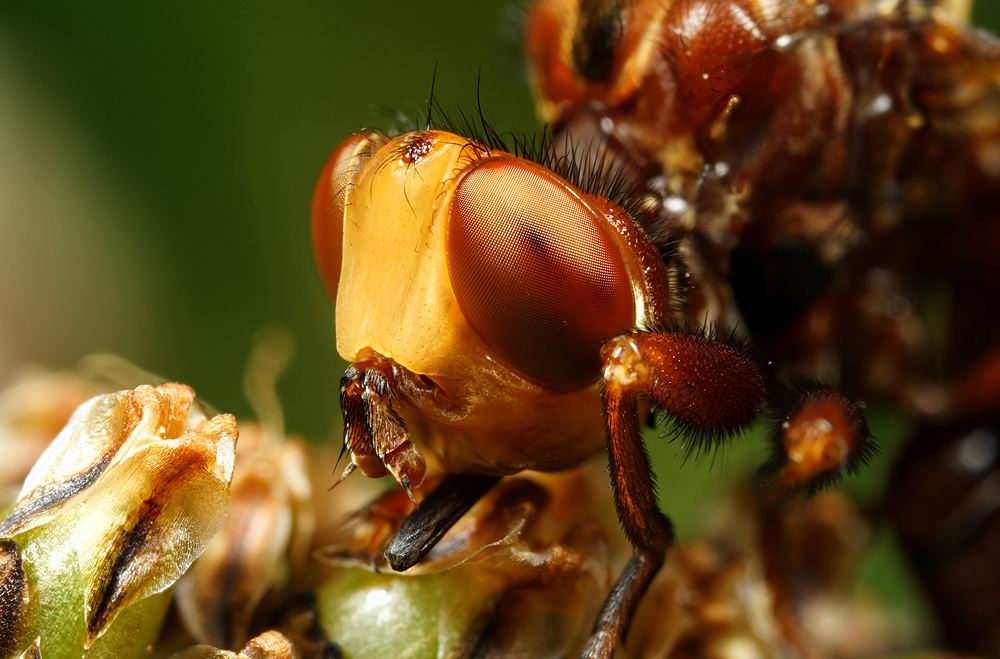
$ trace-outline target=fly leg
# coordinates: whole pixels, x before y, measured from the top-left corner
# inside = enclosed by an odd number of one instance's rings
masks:
[[[426,470],[425,459],[411,440],[398,410],[400,402],[395,390],[394,374],[391,363],[383,358],[377,357],[350,365],[342,379],[340,400],[344,423],[344,451],[350,451],[351,461],[340,480],[358,468],[368,477],[377,478],[391,473],[415,503],[411,489],[418,487],[423,481]]]
[[[812,380],[802,379],[777,388],[773,395],[770,413],[774,421],[770,436],[772,452],[768,461],[758,470],[756,480],[764,501],[777,503],[800,491],[806,491],[812,496],[836,483],[844,473],[857,474],[878,452],[878,447],[868,427],[863,403],[854,401],[834,387]]]
[[[654,577],[674,539],[672,524],[659,508],[650,463],[640,434],[639,395],[645,395],[671,419],[673,432],[698,446],[744,430],[756,417],[764,404],[765,386],[761,370],[738,344],[719,339],[710,332],[636,332],[611,338],[600,350],[603,367],[602,397],[609,464],[618,516],[629,539],[637,551],[606,601],[582,657],[610,659],[616,643],[623,639],[639,601]]]

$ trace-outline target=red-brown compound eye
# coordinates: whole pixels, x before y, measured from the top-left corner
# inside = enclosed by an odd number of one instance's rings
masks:
[[[314,255],[322,280],[331,299],[335,300],[341,272],[345,203],[347,194],[357,169],[355,157],[360,151],[371,150],[379,139],[378,135],[363,135],[351,136],[335,150],[324,166],[315,189],[311,209],[311,233]]]
[[[546,170],[525,160],[484,160],[459,181],[452,204],[448,240],[448,266],[452,285],[463,315],[486,344],[500,359],[534,381],[554,387],[580,387],[596,380],[600,372],[599,349],[604,340],[633,327],[636,306],[625,264],[603,219],[583,202],[566,183]]]

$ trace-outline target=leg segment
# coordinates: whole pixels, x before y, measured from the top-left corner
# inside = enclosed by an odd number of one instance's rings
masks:
[[[605,659],[613,656],[615,646],[619,639],[623,639],[640,600],[663,563],[665,556],[665,551],[657,549],[642,549],[635,554],[619,577],[615,585],[605,602],[595,624],[592,636],[580,654],[580,659]]]
[[[710,333],[670,332],[639,332],[613,337],[601,349],[603,369],[602,396],[609,463],[619,519],[637,552],[606,601],[591,638],[581,657],[611,659],[615,644],[623,638],[639,600],[648,587],[674,540],[671,521],[659,510],[651,467],[641,438],[638,411],[638,394],[646,395],[670,417],[674,432],[687,441],[689,450],[699,451],[701,446],[745,429],[756,417],[764,404],[765,385],[761,371],[741,347],[717,339]]]
[[[604,405],[606,437],[619,517],[633,545],[639,548],[651,547],[666,550],[674,540],[668,519],[659,511],[650,464],[641,438],[638,416],[638,393],[646,395],[669,416],[673,432],[681,437],[689,450],[697,452],[705,445],[720,441],[727,436],[744,430],[757,416],[763,406],[765,387],[762,372],[741,347],[717,340],[710,333],[668,332],[639,332],[611,338],[602,348]]]
[[[656,547],[665,551],[673,542],[673,530],[669,519],[660,511],[653,483],[652,471],[644,445],[641,440],[637,397],[635,392],[614,382],[606,383],[602,395],[605,414],[606,440],[609,459],[609,467],[618,515],[632,544],[637,547]]]
[[[762,496],[768,501],[776,502],[804,489],[812,496],[837,482],[844,473],[857,474],[879,450],[868,428],[862,404],[854,401],[833,387],[811,380],[800,380],[777,389],[772,408],[773,424],[770,435],[772,455],[757,473],[757,482]]]

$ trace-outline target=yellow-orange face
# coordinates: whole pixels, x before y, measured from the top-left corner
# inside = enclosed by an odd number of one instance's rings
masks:
[[[453,469],[514,471],[525,468],[564,468],[599,450],[601,425],[594,386],[600,374],[600,346],[610,337],[659,320],[666,305],[654,291],[665,282],[664,265],[632,219],[609,199],[586,192],[539,164],[449,133],[425,130],[390,139],[377,135],[354,136],[338,148],[324,169],[313,203],[313,244],[325,283],[336,302],[338,350],[352,363],[376,354],[390,359],[419,378],[426,395],[405,400],[431,421],[429,442]],[[528,453],[486,448],[494,440],[508,445],[536,441]],[[568,450],[554,445],[575,440],[580,447]],[[420,427],[420,421],[407,418],[408,425]]]

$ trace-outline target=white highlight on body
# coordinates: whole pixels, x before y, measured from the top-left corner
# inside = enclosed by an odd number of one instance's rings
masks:
[[[893,104],[891,97],[886,93],[882,93],[875,98],[870,105],[868,110],[870,115],[877,115],[886,113],[892,108]]]
[[[688,207],[688,203],[682,198],[678,196],[669,196],[664,201],[664,208],[669,212],[673,214],[681,214],[687,211]]]
[[[761,41],[765,40],[765,36],[758,26],[757,22],[740,6],[733,4],[730,9],[731,16],[747,31],[751,33],[754,38]]]
[[[955,459],[959,466],[970,472],[979,473],[992,467],[1000,450],[1000,441],[994,433],[985,428],[978,428],[962,438],[956,451]]]

